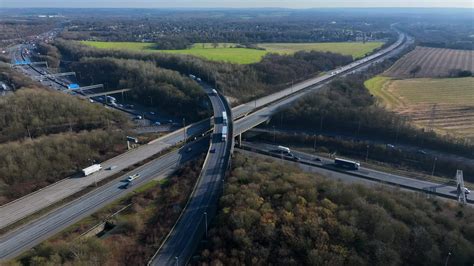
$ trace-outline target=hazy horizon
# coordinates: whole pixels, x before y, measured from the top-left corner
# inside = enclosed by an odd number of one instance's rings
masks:
[[[469,0],[460,0],[448,1],[430,0],[426,1],[420,0],[403,0],[399,1],[393,0],[383,1],[367,0],[361,1],[347,0],[325,1],[297,0],[289,2],[280,0],[276,1],[260,0],[243,0],[239,1],[231,0],[223,0],[219,1],[211,0],[200,1],[182,0],[169,1],[157,0],[139,0],[135,1],[121,0],[108,0],[96,1],[92,0],[74,1],[48,0],[3,0],[0,7],[7,8],[288,8],[297,9],[320,8],[393,8],[391,7],[401,8],[473,8],[473,3]]]

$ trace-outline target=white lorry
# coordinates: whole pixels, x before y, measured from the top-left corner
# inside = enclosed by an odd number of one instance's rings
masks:
[[[82,172],[84,176],[87,176],[93,173],[97,172],[102,169],[101,165],[99,164],[96,164],[92,165],[86,168],[82,169]]]

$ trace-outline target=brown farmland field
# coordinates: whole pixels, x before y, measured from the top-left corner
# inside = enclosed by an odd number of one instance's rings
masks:
[[[404,79],[400,80],[384,77],[376,77],[366,82],[366,87],[380,100],[385,107],[398,113],[406,117],[416,125],[427,130],[433,130],[442,134],[448,134],[457,138],[474,140],[474,78],[470,77],[464,78],[448,78],[438,79],[426,78]]]
[[[444,77],[448,77],[451,71],[456,69],[463,70],[468,70],[474,73],[474,67],[473,63],[474,55],[474,51],[423,47],[416,47],[414,50],[407,54],[399,60],[388,70],[383,75],[398,78],[419,78],[423,77],[427,78]],[[414,71],[417,73],[410,73],[419,65],[419,71]]]

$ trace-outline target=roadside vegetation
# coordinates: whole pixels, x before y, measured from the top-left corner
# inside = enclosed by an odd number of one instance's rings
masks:
[[[284,109],[272,117],[269,127],[301,131],[301,134],[283,134],[278,136],[279,142],[306,146],[310,149],[314,147],[315,135],[328,133],[333,136],[343,136],[353,137],[353,141],[347,141],[337,138],[318,137],[316,140],[318,149],[324,152],[333,152],[360,160],[365,160],[368,144],[371,160],[413,171],[420,171],[426,174],[431,174],[433,167],[433,163],[436,159],[436,175],[445,177],[447,181],[452,179],[457,169],[465,170],[465,179],[471,182],[474,170],[470,161],[466,161],[455,158],[449,159],[435,158],[431,155],[427,155],[423,149],[429,149],[441,152],[473,158],[474,145],[466,140],[451,136],[441,135],[427,129],[414,126],[409,118],[398,114],[386,109],[383,105],[377,103],[377,99],[367,89],[365,85],[382,86],[386,80],[384,77],[364,82],[376,73],[379,73],[392,63],[386,62],[370,69],[364,74],[357,74],[333,81],[322,91],[310,94]],[[409,153],[400,151],[397,145],[406,145],[414,147],[414,151]],[[267,141],[273,141],[273,134],[267,134],[260,137]],[[363,140],[374,140],[381,145],[374,145]],[[430,97],[439,97],[434,94],[424,94]]]
[[[38,87],[29,87],[20,89],[0,99],[0,159],[0,204],[4,203],[27,194],[75,173],[80,169],[93,163],[103,161],[125,150],[125,131],[129,126],[126,117],[120,113],[103,108],[72,96]]]
[[[371,53],[375,50],[380,48],[384,43],[380,42],[326,42],[324,43],[264,43],[256,45],[262,48],[271,53],[288,54],[292,54],[299,51],[311,51],[330,52],[345,55],[351,56],[355,59],[361,58]]]
[[[113,60],[103,60],[102,71],[86,72],[93,76],[95,81],[99,80],[107,85],[107,77],[110,73],[104,76],[105,71],[114,69],[113,62],[119,59],[132,59],[146,62],[141,63],[137,62],[137,65],[155,64],[158,69],[166,69],[179,72],[184,75],[193,74],[212,85],[216,84],[218,89],[227,96],[233,97],[238,102],[242,102],[274,92],[291,85],[291,83],[309,78],[352,61],[352,57],[326,52],[307,52],[301,51],[291,55],[268,54],[258,63],[247,65],[232,64],[221,62],[215,62],[188,55],[157,53],[147,53],[119,50],[98,49],[72,41],[59,40],[55,42],[64,59],[75,62],[69,65],[76,68],[81,66],[81,59],[86,57],[101,58],[113,57]],[[157,83],[147,89],[157,90],[161,85]],[[169,94],[180,94],[175,89],[169,88]],[[142,79],[144,72],[137,71],[138,80]],[[123,81],[130,80],[130,73],[125,75]],[[111,73],[113,83],[116,75]],[[107,87],[114,87],[114,83]],[[187,79],[183,77],[179,79]]]
[[[133,188],[133,192],[89,217],[84,219],[60,233],[55,237],[41,244],[20,256],[15,261],[10,261],[8,265],[15,265],[19,263],[23,265],[145,265],[157,249],[177,219],[189,196],[200,171],[203,161],[203,157],[185,165],[169,178],[158,181],[154,181],[141,187]],[[105,221],[104,230],[91,233],[90,229]]]
[[[240,44],[230,43],[196,43],[185,49],[173,49],[167,50],[157,49],[157,45],[153,43],[127,42],[110,42],[88,41],[82,41],[81,43],[102,49],[125,50],[152,52],[160,52],[165,53],[191,55],[214,61],[242,64],[248,64],[260,62],[265,55],[269,53],[286,54],[293,54],[299,51],[314,51],[338,53],[344,55],[351,56],[355,59],[363,57],[384,45],[380,42],[366,42],[368,43],[356,42],[326,43],[264,43],[246,46]]]
[[[334,181],[312,174],[306,174],[297,168],[271,160],[260,159],[239,154],[233,158],[233,168],[220,201],[220,210],[209,231],[209,237],[198,253],[199,257],[197,264],[206,265],[256,265],[260,264],[287,265],[432,265],[443,264],[450,252],[449,264],[462,265],[467,264],[474,259],[474,213],[472,209],[463,207],[454,202],[427,199],[422,195],[376,186],[370,188],[353,184],[349,185]]]
[[[109,90],[126,88],[132,90],[126,94],[129,96],[128,100],[140,103],[146,106],[151,106],[173,115],[186,118],[190,121],[196,121],[207,116],[208,114],[205,104],[208,99],[202,88],[194,81],[174,71],[158,67],[152,62],[130,59],[121,59],[110,57],[105,57],[101,58],[83,58],[79,61],[75,62],[70,65],[71,70],[80,73],[79,82],[86,84],[103,83]]]

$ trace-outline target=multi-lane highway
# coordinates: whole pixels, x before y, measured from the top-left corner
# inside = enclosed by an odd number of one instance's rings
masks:
[[[240,117],[240,119],[235,122],[233,136],[236,136],[257,125],[269,119],[275,111],[285,105],[322,86],[334,78],[367,66],[386,57],[391,52],[398,49],[405,39],[404,35],[400,33],[400,38],[397,43],[369,58],[349,65],[340,69],[335,73],[312,79],[306,82],[301,83],[280,92],[246,104],[233,109],[233,118]],[[51,232],[56,232],[70,224],[75,220],[90,213],[86,211],[72,219],[66,215],[72,207],[80,208],[85,206],[69,204],[61,208],[62,212],[52,216],[51,213],[12,232],[4,236],[0,240],[0,259],[10,258],[22,251],[38,243],[52,234]],[[155,142],[151,143],[131,152],[132,156],[128,153],[123,155],[132,160],[136,160],[135,155],[141,156],[145,157],[145,150],[153,150],[152,155],[184,139],[184,131],[182,130],[170,134]],[[188,134],[200,134],[210,129],[209,119],[200,123],[191,125],[187,130]],[[24,201],[29,196],[8,205],[12,206],[15,205],[17,209],[25,207]],[[204,189],[203,195],[214,189],[204,188],[216,184],[211,182],[198,185]],[[42,191],[33,194],[32,197],[37,197],[40,193],[46,193],[41,196],[48,196],[48,192],[54,192],[54,189],[47,188]],[[98,198],[94,198],[88,203],[99,205],[104,202]],[[154,161],[156,164],[160,163],[164,160],[173,160],[173,158],[166,155],[166,159],[161,158]],[[176,164],[180,163],[180,158],[174,158],[174,163]],[[202,219],[202,215],[197,214],[193,219]],[[109,189],[101,192],[107,194],[113,193]],[[86,198],[82,198],[73,202],[78,204]],[[56,225],[53,227],[45,226],[48,222]],[[182,244],[178,244],[175,248],[179,249],[183,247]],[[59,190],[68,190],[68,187],[60,187]],[[154,149],[147,145],[158,145]],[[263,108],[256,112],[249,113],[259,108]],[[0,214],[3,217],[3,205]],[[28,234],[22,233],[28,228]],[[33,200],[25,203],[27,204],[35,202]],[[214,197],[205,196],[211,199],[215,198]],[[190,224],[187,226],[192,226],[196,224]],[[213,203],[209,201],[208,205]],[[148,163],[147,167],[151,167]]]
[[[210,120],[205,120],[191,125],[186,129],[181,129],[171,133],[157,140],[121,155],[103,163],[104,168],[114,165],[118,166],[114,170],[101,172],[82,179],[69,178],[36,192],[26,196],[18,200],[0,207],[0,216],[9,218],[0,220],[0,228],[4,227],[19,220],[75,193],[96,182],[106,178],[149,157],[183,141],[186,136],[200,135],[210,129]],[[366,67],[366,65],[382,60],[393,53],[399,51],[404,47],[403,43],[406,37],[404,34],[400,34],[396,43],[374,55],[370,56],[366,59],[362,59],[349,65],[338,69],[338,73],[333,75],[332,73],[303,82],[281,91],[245,104],[236,107],[232,109],[232,115],[234,119],[245,117],[235,122],[234,135],[238,135],[255,126],[269,119],[273,113],[283,106],[288,104],[311,92],[321,88],[331,80],[336,77]],[[253,111],[262,107],[264,108],[255,113],[249,114]]]
[[[290,152],[298,158],[298,163],[300,164],[312,166],[335,172],[341,173],[349,179],[353,179],[355,177],[363,180],[367,180],[415,191],[423,192],[450,199],[457,200],[457,187],[451,183],[447,184],[441,184],[402,176],[379,171],[365,167],[360,167],[359,170],[347,170],[339,168],[334,165],[334,160],[293,150]],[[294,160],[291,157],[283,156],[278,151],[278,146],[266,143],[250,142],[242,142],[241,148],[247,150],[260,153],[287,160]],[[466,194],[467,203],[474,204],[474,194]]]
[[[183,128],[144,145],[101,163],[104,169],[114,166],[112,170],[103,170],[91,175],[80,178],[68,178],[30,194],[17,200],[4,205],[0,207],[0,229],[22,219],[52,204],[68,197],[82,190],[95,183],[118,173],[125,169],[169,148],[181,142],[185,139],[185,133]],[[210,119],[191,125],[186,130],[186,136],[197,136],[208,130],[210,126]]]
[[[224,112],[228,116],[230,109],[226,101],[218,93],[213,93],[212,88],[207,87],[206,89],[210,96],[214,112],[214,131],[209,150],[203,168],[201,175],[192,194],[186,207],[183,211],[176,225],[150,262],[151,265],[161,265],[184,264],[190,259],[202,236],[206,233],[208,221],[212,219],[217,209],[217,200],[223,188],[223,180],[229,160],[232,146],[232,138],[227,138],[232,135],[232,122],[223,117]],[[224,140],[221,134],[227,134]],[[231,130],[223,130],[224,126]]]
[[[132,191],[133,187],[137,187],[154,179],[160,179],[165,177],[177,169],[184,163],[196,157],[201,154],[206,150],[208,142],[207,138],[197,142],[189,144],[178,150],[173,151],[160,158],[150,162],[140,167],[128,174],[121,176],[105,185],[90,192],[68,204],[57,209],[38,219],[0,237],[0,260],[4,260],[13,258],[28,249],[33,247],[49,237],[62,230],[68,226],[97,211],[109,203],[119,198]],[[137,174],[141,174],[131,188],[124,188],[125,183],[123,181],[130,174]],[[188,148],[192,148],[190,152]]]

